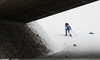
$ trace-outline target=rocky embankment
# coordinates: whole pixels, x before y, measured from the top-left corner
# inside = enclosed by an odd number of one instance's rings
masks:
[[[31,28],[30,30],[26,24],[25,24],[13,22],[1,21],[0,22],[0,58],[15,58],[19,59],[24,58],[32,58],[45,55],[46,54],[49,52],[46,47],[46,46],[43,45],[41,39],[41,37],[38,37],[40,36],[31,31]]]

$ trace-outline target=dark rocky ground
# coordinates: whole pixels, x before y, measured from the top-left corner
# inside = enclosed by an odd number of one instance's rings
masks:
[[[47,47],[43,45],[40,37],[30,30],[26,24],[19,23],[13,22],[1,21],[0,19],[0,56],[1,60],[2,58],[6,59],[4,58],[8,59],[6,58],[11,59],[19,59],[30,58],[34,58],[40,56],[42,56],[48,53],[50,51],[45,48]]]

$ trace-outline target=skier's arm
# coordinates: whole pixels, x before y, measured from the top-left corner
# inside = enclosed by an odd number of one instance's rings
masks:
[[[66,25],[65,27],[65,31],[67,29]]]

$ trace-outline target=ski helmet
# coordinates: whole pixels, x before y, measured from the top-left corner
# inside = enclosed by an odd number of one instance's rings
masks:
[[[65,23],[66,27],[68,24],[69,23]]]

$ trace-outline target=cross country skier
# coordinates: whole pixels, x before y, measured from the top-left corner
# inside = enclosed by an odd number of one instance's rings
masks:
[[[65,31],[66,35],[64,36],[67,36],[67,30],[69,34],[71,36],[72,36],[70,32],[70,30],[72,30],[68,23],[65,23]]]

